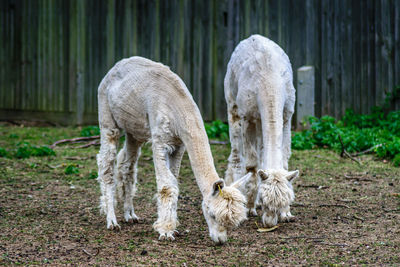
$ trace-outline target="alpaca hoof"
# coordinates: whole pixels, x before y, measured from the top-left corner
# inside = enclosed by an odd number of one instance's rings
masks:
[[[226,234],[222,234],[222,235],[215,236],[211,236],[211,238],[214,242],[216,245],[220,245],[224,244],[227,240],[227,236]]]
[[[112,224],[107,226],[108,229],[111,230],[120,231],[121,229],[120,225],[116,223],[117,224]]]
[[[294,222],[296,221],[296,217],[294,216],[284,216],[286,217],[282,217],[281,220],[283,222]]]
[[[126,213],[124,216],[126,222],[129,223],[139,223],[140,219],[136,214],[132,212],[133,213]]]
[[[255,208],[251,208],[253,209],[250,209],[248,213],[249,217],[257,217],[258,216],[257,212]]]
[[[159,239],[160,240],[174,241],[175,240],[175,236],[178,236],[179,234],[179,232],[175,230],[173,231],[172,231],[165,233],[160,234]]]
[[[117,231],[121,229],[120,225],[117,222],[115,215],[113,216],[107,217],[107,229],[113,230],[117,230]]]

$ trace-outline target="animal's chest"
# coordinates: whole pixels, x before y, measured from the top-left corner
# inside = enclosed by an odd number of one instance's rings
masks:
[[[257,100],[256,91],[251,82],[245,85],[247,86],[240,87],[239,85],[239,88],[238,93],[236,98],[236,102],[238,109],[238,113],[240,117],[250,119],[257,119],[260,117]]]

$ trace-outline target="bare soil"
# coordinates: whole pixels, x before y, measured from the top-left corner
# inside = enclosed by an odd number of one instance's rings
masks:
[[[175,241],[158,241],[158,235],[151,227],[156,219],[155,179],[150,146],[145,146],[139,163],[138,192],[134,200],[135,210],[141,221],[135,224],[124,224],[121,209],[117,214],[121,227],[121,231],[111,231],[106,229],[105,217],[98,215],[99,186],[93,174],[97,170],[95,158],[98,147],[79,149],[70,144],[55,148],[56,156],[21,159],[0,157],[0,265],[48,265],[149,266],[157,265],[176,266],[253,266],[320,265],[324,266],[359,265],[400,265],[400,169],[392,166],[389,162],[378,160],[371,155],[360,156],[361,166],[351,160],[341,158],[336,152],[327,150],[293,151],[289,169],[300,169],[301,177],[294,182],[296,201],[291,210],[297,218],[296,222],[282,223],[274,232],[258,233],[255,222],[260,222],[260,217],[252,217],[237,229],[229,233],[228,242],[223,246],[214,245],[208,235],[208,229],[201,211],[201,197],[193,176],[187,154],[184,158],[179,178],[180,188],[178,215],[181,224],[178,228],[180,234]],[[79,136],[79,128],[60,128],[27,127],[21,126],[0,126],[0,147],[13,150],[21,140],[37,145],[50,144],[59,139]],[[230,149],[228,145],[212,145],[214,160],[219,174],[223,177]],[[65,168],[71,164],[79,169],[79,174],[65,174]]]

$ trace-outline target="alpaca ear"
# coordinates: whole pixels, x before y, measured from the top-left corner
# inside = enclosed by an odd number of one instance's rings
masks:
[[[297,170],[295,171],[293,171],[289,172],[289,173],[286,177],[287,180],[292,183],[297,177],[298,179],[299,173],[299,171]]]
[[[268,178],[268,172],[264,171],[261,169],[259,169],[257,173],[260,177],[262,180],[267,180]]]
[[[252,177],[254,173],[250,172],[248,173],[244,176],[239,179],[230,185],[231,186],[235,188],[240,190],[241,189],[245,187],[245,185],[249,182],[251,177]]]
[[[224,180],[220,179],[218,181],[214,182],[213,187],[213,191],[212,195],[215,196],[217,194],[219,194],[220,190],[222,190],[225,185],[225,184]]]

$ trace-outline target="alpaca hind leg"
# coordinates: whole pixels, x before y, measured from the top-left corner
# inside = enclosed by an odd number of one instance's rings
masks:
[[[137,165],[140,155],[141,143],[134,139],[130,134],[126,134],[126,138],[124,146],[118,154],[117,159],[117,167],[116,174],[117,186],[117,190],[119,197],[123,202],[124,216],[126,222],[138,222],[139,218],[134,212],[133,199],[136,192],[137,176]]]
[[[155,142],[153,137],[153,155],[156,174],[157,186],[157,199],[158,219],[153,225],[154,229],[159,232],[160,236],[159,237],[160,240],[166,239],[173,240],[175,239],[176,228],[179,224],[177,217],[177,205],[179,192],[177,180],[169,168],[168,160],[168,150],[165,145]]]
[[[249,216],[257,216],[256,207],[256,199],[258,186],[257,170],[258,161],[257,154],[257,147],[256,128],[255,124],[246,120],[242,120],[242,129],[243,137],[242,135],[243,145],[244,165],[247,173],[251,172],[253,175],[246,186],[247,204],[249,211]]]
[[[228,159],[228,165],[227,170],[225,174],[225,181],[228,186],[238,179],[243,175],[240,157],[242,142],[241,133],[240,118],[238,114],[237,107],[238,106],[234,105],[228,109],[229,130],[231,147],[231,151],[230,155]]]
[[[114,163],[116,156],[117,147],[119,138],[119,130],[116,128],[107,128],[101,127],[101,143],[100,150],[97,156],[98,170],[98,182],[99,180],[102,195],[100,199],[100,212],[106,214],[107,220],[107,229],[121,228],[120,227],[117,222],[115,214],[114,206],[116,202],[115,199],[115,184],[113,176],[114,172]]]

